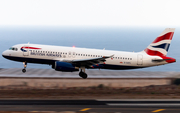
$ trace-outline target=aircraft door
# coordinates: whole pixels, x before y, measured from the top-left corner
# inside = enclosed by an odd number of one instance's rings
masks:
[[[22,47],[23,55],[24,56],[29,56],[29,46],[26,46],[26,45]]]
[[[137,65],[143,65],[143,55],[139,54],[138,53],[137,60]]]

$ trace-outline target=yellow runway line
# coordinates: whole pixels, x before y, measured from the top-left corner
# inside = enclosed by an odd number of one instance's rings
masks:
[[[92,109],[90,108],[86,108],[81,110],[79,111],[86,111]]]
[[[151,112],[159,112],[164,110],[166,109],[160,109],[156,110]]]

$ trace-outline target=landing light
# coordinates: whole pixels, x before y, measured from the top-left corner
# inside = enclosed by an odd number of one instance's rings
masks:
[[[72,47],[75,48],[75,46]]]

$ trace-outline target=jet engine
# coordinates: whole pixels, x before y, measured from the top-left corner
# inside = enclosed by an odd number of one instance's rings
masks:
[[[64,62],[56,61],[54,66],[51,66],[57,71],[63,71],[68,72],[79,71],[79,68],[74,66],[73,64],[66,62]]]

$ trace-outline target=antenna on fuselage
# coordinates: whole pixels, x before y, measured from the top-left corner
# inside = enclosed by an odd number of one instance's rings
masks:
[[[105,49],[106,48],[102,49],[105,50]]]

